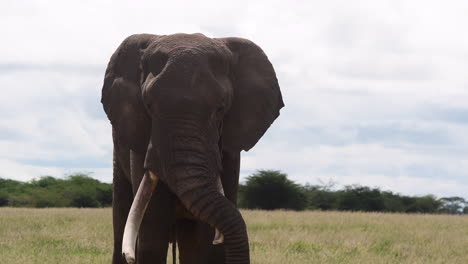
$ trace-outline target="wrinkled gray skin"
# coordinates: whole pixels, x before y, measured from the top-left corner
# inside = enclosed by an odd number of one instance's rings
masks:
[[[284,105],[274,69],[263,51],[251,41],[239,38],[208,38],[201,34],[179,34],[163,36],[142,34],[131,36],[124,40],[111,58],[106,71],[102,93],[102,103],[113,128],[114,156],[113,208],[114,246],[113,264],[124,263],[121,254],[122,237],[126,219],[134,196],[145,171],[150,169],[161,179],[147,208],[138,237],[137,263],[166,263],[168,244],[173,238],[177,239],[181,264],[234,263],[250,263],[248,240],[245,222],[236,207],[236,199],[239,175],[240,151],[251,149],[279,115],[279,111]],[[212,246],[215,226],[224,234],[225,241],[222,245]],[[226,197],[220,194],[216,187],[217,176],[221,178]]]

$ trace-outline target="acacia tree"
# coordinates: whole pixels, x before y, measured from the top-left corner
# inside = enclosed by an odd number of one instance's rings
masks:
[[[468,203],[464,198],[455,196],[453,197],[444,197],[439,199],[439,200],[442,204],[442,208],[441,210],[443,213],[456,214],[464,213],[465,209],[468,205]]]

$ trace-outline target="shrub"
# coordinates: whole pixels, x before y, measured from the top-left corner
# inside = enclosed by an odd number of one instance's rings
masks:
[[[98,207],[111,206],[112,202],[112,188],[111,184],[102,183],[97,180],[90,178],[88,175],[79,173],[70,176],[65,179],[59,179],[49,176],[44,176],[29,183],[25,183],[11,180],[0,179],[0,206],[31,207],[36,207],[40,208],[47,207]]]
[[[240,204],[241,207],[253,209],[264,209],[268,210],[279,209],[283,209],[302,210],[306,208],[307,202],[305,194],[301,186],[287,179],[287,175],[275,170],[260,170],[247,178],[246,184],[242,186]]]

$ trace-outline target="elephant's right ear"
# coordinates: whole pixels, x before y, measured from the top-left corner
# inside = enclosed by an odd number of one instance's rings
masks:
[[[140,85],[142,76],[141,61],[141,57],[144,51],[158,36],[146,34],[140,34],[138,35],[133,35],[124,40],[112,56],[108,65],[105,75],[101,100],[104,109],[114,129],[114,135],[119,143],[129,147],[135,150],[146,151],[147,143],[149,139],[151,126],[151,121],[149,116],[144,107],[141,95],[141,90]]]

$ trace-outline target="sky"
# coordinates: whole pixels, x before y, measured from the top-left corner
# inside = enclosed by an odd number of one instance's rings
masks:
[[[135,33],[167,34],[200,32],[209,37],[242,37],[252,40],[264,50],[275,68],[286,106],[281,111],[281,115],[255,147],[242,155],[241,180],[259,169],[281,170],[297,183],[320,184],[334,182],[336,187],[353,184],[375,187],[407,195],[468,196],[468,33],[468,1],[382,1],[378,0],[358,1],[199,1],[103,1],[27,1],[17,0],[0,2],[0,177],[26,181],[45,175],[61,177],[77,172],[91,173],[92,177],[108,182],[112,182],[112,152],[111,127],[103,111],[100,98],[105,68],[112,54],[124,38]]]

